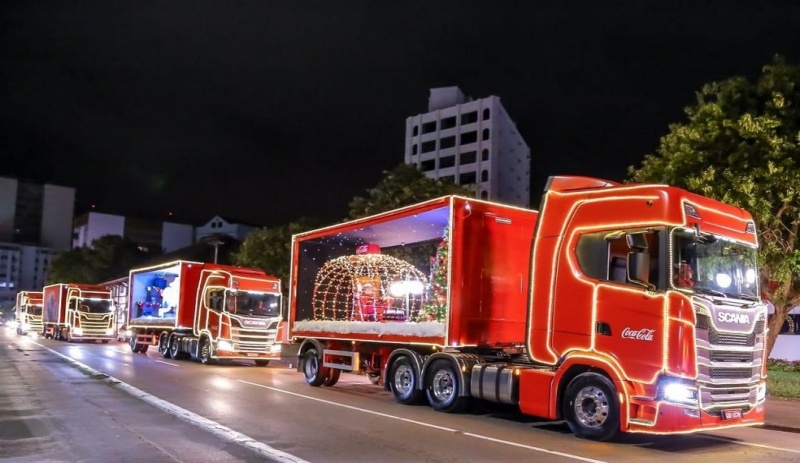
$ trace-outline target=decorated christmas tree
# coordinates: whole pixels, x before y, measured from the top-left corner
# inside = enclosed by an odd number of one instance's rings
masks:
[[[448,257],[449,253],[448,242],[449,228],[445,228],[442,241],[438,244],[435,256],[431,257],[431,269],[429,298],[425,305],[424,309],[423,319],[430,321],[436,321],[441,322],[445,321],[447,309],[448,277],[447,273],[448,267]]]

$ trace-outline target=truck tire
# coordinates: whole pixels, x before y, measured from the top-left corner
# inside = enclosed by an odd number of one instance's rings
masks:
[[[137,342],[137,333],[135,332],[134,331],[128,341],[130,346],[133,353],[138,353],[139,351],[139,346]]]
[[[393,394],[397,402],[404,404],[415,404],[420,402],[424,392],[418,388],[419,382],[419,375],[411,360],[408,356],[401,356],[392,364],[390,373],[386,379]]]
[[[307,350],[303,358],[303,370],[305,379],[308,384],[314,387],[322,386],[329,374],[329,369],[322,366],[322,360],[321,356],[313,346]]]
[[[330,387],[334,386],[338,381],[340,377],[341,371],[340,369],[329,368],[329,373],[324,382],[323,381],[323,386]]]
[[[466,407],[468,397],[460,397],[461,387],[459,380],[460,372],[451,361],[444,359],[437,359],[431,363],[426,376],[427,377],[425,390],[428,401],[431,407],[438,411],[449,413],[456,413],[461,411]]]
[[[170,350],[169,337],[167,333],[162,333],[159,338],[158,350],[162,357],[168,359],[172,357]]]
[[[140,344],[139,347],[139,353],[146,354],[147,350],[148,352],[149,345],[147,344]]]
[[[571,380],[565,391],[563,399],[563,412],[567,423],[572,432],[578,437],[600,441],[606,441],[613,438],[619,431],[620,424],[619,407],[616,389],[610,379],[600,374],[592,372],[587,372],[579,375]]]
[[[172,358],[176,360],[183,358],[182,355],[183,354],[180,350],[180,344],[178,339],[174,334],[169,336],[169,351]]]
[[[254,361],[255,365],[259,366],[260,367],[265,367],[269,365],[270,361],[271,360],[265,359],[255,359]]]
[[[214,360],[211,355],[211,346],[209,341],[207,337],[202,337],[198,349],[198,357],[200,361],[204,365],[210,365],[214,363]]]

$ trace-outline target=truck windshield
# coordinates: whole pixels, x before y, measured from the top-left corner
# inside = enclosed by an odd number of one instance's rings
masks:
[[[40,305],[27,305],[26,308],[25,312],[32,315],[41,315],[42,313],[42,306]]]
[[[80,311],[91,313],[106,313],[111,312],[111,301],[107,300],[79,299],[78,298],[77,309]]]
[[[749,246],[709,235],[697,234],[692,230],[676,229],[673,234],[672,247],[672,282],[675,287],[694,290],[698,292],[745,299],[757,299],[759,294],[758,285],[757,249]]]
[[[232,291],[228,290],[226,293],[226,310],[233,314],[252,316],[274,317],[280,315],[280,295],[240,291]]]

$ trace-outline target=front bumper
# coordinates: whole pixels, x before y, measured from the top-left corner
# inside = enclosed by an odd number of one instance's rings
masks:
[[[659,434],[689,433],[736,427],[763,425],[765,418],[765,400],[750,404],[739,404],[722,409],[704,410],[696,406],[682,405],[664,401],[633,399],[629,406],[629,418],[626,431],[631,432]]]

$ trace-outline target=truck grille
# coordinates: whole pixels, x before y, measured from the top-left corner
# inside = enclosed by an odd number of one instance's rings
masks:
[[[696,323],[698,375],[700,386],[700,401],[705,409],[720,410],[728,406],[746,406],[756,401],[756,385],[760,380],[763,361],[765,318],[760,314],[751,333],[720,332],[713,324],[710,316],[704,307],[695,305],[697,324]]]
[[[231,340],[234,345],[234,351],[246,353],[267,353],[271,352],[271,347],[275,344],[278,321],[269,324],[266,329],[243,328],[234,326],[231,327]]]
[[[79,316],[79,325],[83,332],[82,336],[108,336],[106,333],[108,329],[112,327],[111,322],[112,318],[111,314],[102,314],[80,313]]]
[[[29,325],[29,332],[33,332],[40,333],[43,331],[43,323],[41,315],[37,315],[27,314],[27,322]]]

